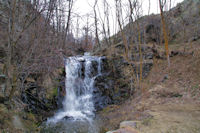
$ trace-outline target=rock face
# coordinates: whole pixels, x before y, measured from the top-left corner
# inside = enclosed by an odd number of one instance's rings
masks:
[[[62,104],[63,98],[65,94],[65,73],[62,69],[56,72],[54,79],[48,76],[41,78],[43,76],[39,75],[32,75],[28,78],[26,79],[25,83],[25,87],[22,92],[21,94],[21,98],[24,103],[26,104],[25,111],[35,113],[33,114],[43,115],[44,118],[47,117],[53,113],[52,111],[62,107]]]
[[[136,45],[130,48],[129,53],[129,60],[126,60],[123,55],[124,53],[124,45],[121,40],[121,42],[115,44],[110,48],[103,49],[94,54],[99,56],[103,55],[107,57],[102,62],[103,69],[101,70],[104,70],[106,74],[105,76],[97,77],[95,81],[97,81],[95,83],[98,89],[97,91],[101,91],[102,95],[103,95],[109,98],[108,100],[107,98],[108,103],[114,104],[118,104],[125,100],[131,95],[133,94],[140,75],[140,64],[142,64],[142,78],[143,78],[147,77],[153,65],[153,58],[154,54],[151,46],[146,45],[142,45],[142,62],[140,62],[139,46]],[[119,40],[116,41],[120,41],[120,38]]]
[[[102,72],[106,74],[100,76],[95,79],[95,85],[97,89],[96,91],[99,93],[96,93],[102,95],[105,97],[101,97],[106,101],[107,104],[117,104],[123,101],[129,97],[134,91],[136,82],[136,76],[137,78],[140,74],[140,58],[139,51],[138,46],[133,48],[135,52],[130,53],[130,58],[133,62],[129,62],[122,57],[118,52],[115,53],[115,56],[108,56],[102,60]],[[142,47],[143,54],[142,57],[143,58],[142,67],[142,77],[145,78],[149,73],[153,65],[153,56],[152,48],[144,45]],[[116,51],[120,51],[121,51],[121,47],[119,48],[120,43],[119,45],[118,43],[116,47],[115,46]]]
[[[35,82],[30,82],[25,84],[27,84],[27,86],[26,90],[22,92],[21,97],[22,101],[27,104],[26,108],[25,109],[26,111],[31,112],[37,114],[41,113],[42,110],[48,110],[51,108],[47,106],[49,101],[46,98],[44,94],[44,92],[42,92],[38,91],[44,89],[42,88]]]
[[[96,78],[95,85],[96,87],[94,91],[94,97],[95,101],[94,102],[96,110],[99,110],[103,108],[107,105],[112,103],[112,102],[108,94],[109,93],[109,89],[107,85],[106,85],[102,83],[107,83],[103,80],[101,79],[103,78],[98,78],[97,80]]]

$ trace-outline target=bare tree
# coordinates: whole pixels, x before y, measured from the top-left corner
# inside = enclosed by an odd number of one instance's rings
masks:
[[[123,20],[122,15],[123,17],[122,12],[122,5],[121,0],[117,0],[115,1],[116,7],[116,14],[118,23],[120,30],[121,35],[123,42],[123,43],[125,47],[125,55],[124,56],[127,61],[128,59],[128,53],[129,53],[128,49],[128,45],[126,37],[124,32],[122,22]]]
[[[110,46],[111,45],[110,32],[110,25],[109,16],[110,18],[109,12],[109,8],[110,8],[108,3],[107,0],[105,0],[103,1],[104,9],[104,16],[107,23],[106,22],[107,26],[107,42]]]
[[[163,9],[166,3],[166,0],[159,0],[160,13],[161,17],[162,25],[163,32],[165,43],[165,47],[166,55],[168,63],[168,67],[170,67],[170,60],[169,55],[168,40],[168,32],[167,31],[165,19]]]
[[[94,15],[94,19],[95,23],[94,21],[95,25],[95,33],[96,39],[95,40],[95,44],[98,45],[99,48],[101,48],[101,47],[99,39],[98,26],[98,22],[96,8],[98,0],[95,0],[94,6],[93,7]]]
[[[39,10],[37,15],[35,14],[31,14],[36,11],[32,8],[32,9],[28,15],[24,16],[19,13],[21,12],[19,8],[17,10],[17,7],[19,7],[23,4],[21,3],[23,2],[15,0],[13,1],[8,0],[7,2],[8,8],[8,39],[7,52],[6,67],[5,67],[7,78],[6,90],[10,92],[7,92],[8,95],[9,93],[9,99],[11,99],[16,89],[17,85],[18,74],[17,71],[17,65],[15,61],[14,60],[15,57],[14,52],[16,51],[14,51],[19,41],[22,37],[23,34],[31,25],[38,17],[38,15],[42,13],[44,10],[44,8],[43,7],[40,11]],[[20,28],[15,26],[18,25],[22,28],[18,29]],[[25,20],[23,21],[19,21],[19,19]],[[23,9],[24,8],[20,9],[23,10]],[[26,3],[29,4],[31,3]]]
[[[68,0],[68,15],[67,19],[68,17],[66,26],[65,30],[64,39],[63,37],[64,41],[63,45],[65,45],[66,41],[66,37],[69,30],[71,18],[72,9],[73,7],[73,2],[75,1],[71,0]]]
[[[43,73],[52,72],[62,62],[62,58],[61,60],[63,50],[59,48],[61,48],[63,44],[62,37],[67,35],[65,33],[67,27],[63,22],[65,16],[63,16],[64,10],[61,6],[62,0],[51,0],[49,1],[35,0],[32,2],[21,1],[15,0],[8,0],[6,3],[7,9],[4,13],[8,12],[7,20],[8,25],[7,26],[8,29],[7,36],[8,34],[7,43],[5,44],[5,48],[7,52],[5,69],[5,73],[7,77],[5,95],[11,99],[16,91],[22,89],[25,81],[30,74],[35,73]],[[70,10],[72,9],[72,5],[73,1],[70,1]],[[71,50],[65,50],[70,51]]]

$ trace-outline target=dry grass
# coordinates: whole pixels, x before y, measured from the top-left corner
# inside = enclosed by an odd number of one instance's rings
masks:
[[[171,57],[171,67],[167,69],[167,61],[155,59],[154,64],[152,70],[147,78],[143,80],[143,86],[146,91],[142,96],[137,94],[137,93],[123,104],[118,106],[111,106],[104,109],[100,114],[104,121],[104,130],[112,130],[118,128],[120,122],[128,120],[134,120],[140,121],[138,124],[138,129],[143,133],[199,133],[200,129],[200,64],[200,43],[195,43],[188,47],[192,48],[186,52],[192,52],[192,54],[184,54]],[[184,53],[185,48],[183,48],[179,45],[180,52]]]
[[[152,88],[154,86],[158,84],[164,84],[168,90],[177,91],[184,93],[184,92],[196,99],[200,100],[200,50],[197,46],[197,44],[194,44],[193,49],[187,52],[193,52],[193,54],[189,55],[179,55],[171,58],[171,64],[170,68],[167,68],[167,62],[164,60],[154,60],[154,66],[150,74],[147,79],[145,79],[143,83],[145,88],[148,90]]]

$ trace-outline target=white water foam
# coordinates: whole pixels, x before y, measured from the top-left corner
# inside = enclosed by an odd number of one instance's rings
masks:
[[[95,106],[94,108],[93,97],[94,80],[97,75],[101,74],[101,57],[90,56],[87,54],[84,56],[78,56],[67,58],[65,63],[66,79],[65,83],[66,95],[63,102],[63,109],[57,112],[54,117],[48,119],[46,123],[56,123],[64,119],[65,118],[72,118],[72,120],[88,121],[91,122],[94,116]],[[94,74],[93,68],[94,62],[97,62],[97,72],[98,73]]]

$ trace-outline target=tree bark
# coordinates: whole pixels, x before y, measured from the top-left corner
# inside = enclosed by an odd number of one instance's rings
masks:
[[[169,68],[170,66],[170,60],[169,55],[168,40],[168,35],[166,27],[166,24],[164,16],[163,9],[164,3],[163,5],[161,0],[159,0],[160,12],[162,24],[163,33],[165,42],[165,48],[166,54],[168,65]]]

